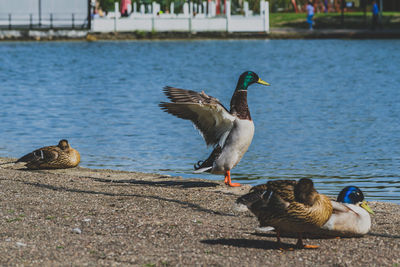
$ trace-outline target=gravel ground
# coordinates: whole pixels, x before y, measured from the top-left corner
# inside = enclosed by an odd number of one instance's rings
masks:
[[[284,266],[400,266],[400,205],[380,202],[368,202],[375,212],[371,233],[361,238],[323,239],[306,239],[304,243],[319,245],[320,249],[284,251],[277,249],[274,233],[256,234],[257,220],[248,212],[240,213],[235,211],[233,204],[237,196],[247,192],[250,187],[228,188],[221,182],[130,172],[77,168],[65,170],[25,171],[21,166],[7,164],[0,167],[0,265],[71,266],[97,266],[101,265],[124,266]],[[282,242],[291,246],[296,243],[296,239],[285,237]],[[11,159],[0,158],[1,163]]]

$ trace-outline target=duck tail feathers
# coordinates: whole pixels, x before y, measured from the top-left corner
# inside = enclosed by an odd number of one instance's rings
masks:
[[[194,165],[194,169],[195,169],[194,173],[198,173],[207,172],[211,171],[212,167],[213,166],[207,166],[206,163],[208,162],[203,161],[199,161],[195,164]]]
[[[210,172],[213,166],[215,160],[219,157],[222,152],[222,150],[221,146],[217,145],[214,149],[210,155],[207,159],[203,161],[199,161],[194,165],[195,173],[208,172]]]
[[[252,187],[249,193],[243,195],[236,200],[237,205],[238,204],[242,204],[248,207],[250,207],[254,204],[258,202],[268,202],[272,192],[269,189],[266,184],[262,184],[264,185],[260,185]]]
[[[195,170],[194,173],[195,173],[210,172],[212,168],[213,167],[207,167],[203,168],[200,168]]]
[[[198,162],[194,164],[194,168],[195,170],[199,170],[204,162],[204,161],[201,160],[199,161]]]

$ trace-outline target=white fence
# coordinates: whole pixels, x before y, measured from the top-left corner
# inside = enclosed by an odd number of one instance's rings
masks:
[[[183,14],[158,14],[155,12],[157,5],[153,2],[153,13],[146,14],[134,12],[128,17],[120,17],[118,12],[108,17],[102,18],[95,18],[92,22],[92,32],[111,32],[116,31],[120,32],[139,31],[147,31],[145,32],[155,31],[159,32],[176,31],[201,32],[208,31],[241,32],[269,32],[269,3],[262,0],[260,3],[260,15],[242,16],[236,15],[232,16],[230,10],[230,1],[227,1],[227,8],[226,16],[214,17],[210,17],[205,14],[197,14],[196,16],[190,11]],[[117,5],[115,10],[118,10]],[[191,7],[189,10],[193,10]]]

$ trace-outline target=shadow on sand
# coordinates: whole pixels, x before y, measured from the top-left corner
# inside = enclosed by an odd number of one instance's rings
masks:
[[[88,190],[77,189],[51,185],[31,182],[19,181],[27,185],[43,188],[56,191],[63,191],[67,192],[80,193],[97,195],[101,195],[117,197],[135,197],[151,199],[173,203],[175,203],[191,209],[212,214],[223,216],[235,216],[232,214],[224,213],[201,207],[200,205],[189,202],[173,199],[161,197],[162,196],[152,195],[131,194],[123,193],[115,193],[98,191]],[[202,183],[201,181],[198,183]],[[153,182],[156,183],[158,182]]]
[[[133,179],[123,180],[115,180],[102,178],[98,178],[87,176],[81,176],[81,178],[88,178],[98,182],[110,183],[115,184],[124,184],[147,185],[152,186],[169,187],[192,188],[216,187],[219,185],[218,183],[201,181],[179,181],[175,180],[161,181],[150,181]],[[165,177],[159,177],[162,178],[167,178]]]
[[[242,239],[244,238],[236,239],[225,238],[222,238],[218,239],[211,239],[201,240],[200,242],[205,244],[212,245],[224,245],[237,247],[242,248],[251,248],[267,250],[273,250],[282,249],[276,244],[278,243],[274,241],[264,240]],[[282,243],[284,247],[289,249],[291,248],[295,249],[295,246],[291,244]]]

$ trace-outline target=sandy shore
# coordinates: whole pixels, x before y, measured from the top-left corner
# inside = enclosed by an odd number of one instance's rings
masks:
[[[73,266],[125,265],[140,266],[302,266],[400,266],[400,205],[388,203],[369,202],[375,213],[371,233],[361,238],[327,239],[306,239],[304,243],[320,245],[320,249],[310,250],[279,251],[276,246],[274,234],[257,234],[254,229],[258,226],[256,220],[249,212],[241,213],[234,211],[233,204],[237,196],[247,192],[250,187],[228,188],[221,182],[130,172],[77,168],[65,170],[27,171],[15,164],[0,165],[0,265]],[[285,244],[295,244],[296,238],[282,238]],[[7,162],[11,159],[0,158],[0,162]]]

